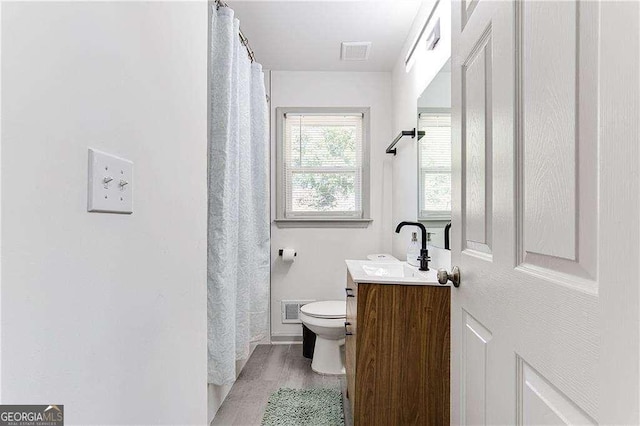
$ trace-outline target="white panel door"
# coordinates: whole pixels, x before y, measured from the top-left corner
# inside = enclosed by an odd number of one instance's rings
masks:
[[[639,424],[640,216],[639,154],[640,134],[640,2],[584,1],[478,1],[454,1],[452,36],[453,215],[452,264],[461,267],[461,287],[452,289],[452,424]]]

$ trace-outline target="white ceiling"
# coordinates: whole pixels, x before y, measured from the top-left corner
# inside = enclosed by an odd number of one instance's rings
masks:
[[[391,71],[396,61],[420,6],[421,0],[350,1],[254,1],[232,0],[227,2],[239,18],[242,31],[249,40],[257,59],[265,69],[278,70],[335,71]],[[341,41],[372,41],[371,55],[367,61],[340,61]]]

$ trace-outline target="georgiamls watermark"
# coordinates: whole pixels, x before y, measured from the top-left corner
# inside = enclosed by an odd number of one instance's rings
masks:
[[[64,426],[64,405],[0,405],[0,426]]]

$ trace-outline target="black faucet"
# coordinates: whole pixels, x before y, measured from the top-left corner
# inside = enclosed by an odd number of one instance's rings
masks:
[[[407,225],[419,227],[421,231],[421,246],[420,257],[416,260],[420,260],[420,265],[419,270],[424,271],[429,271],[428,262],[430,259],[428,255],[428,251],[426,247],[427,239],[427,232],[425,227],[422,223],[416,222],[411,222],[403,221],[397,225],[395,232],[398,233],[400,232],[401,228]]]
[[[450,238],[451,222],[448,222],[444,229],[444,243],[445,249],[450,250]]]

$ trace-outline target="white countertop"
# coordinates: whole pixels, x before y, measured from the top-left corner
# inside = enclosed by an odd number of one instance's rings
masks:
[[[431,266],[429,271],[421,271],[416,267],[410,265],[405,262],[398,261],[394,262],[383,262],[367,260],[345,260],[349,272],[354,282],[359,283],[396,284],[407,285],[422,285],[442,287],[450,286],[450,282],[445,285],[439,284],[437,278],[437,270]]]

